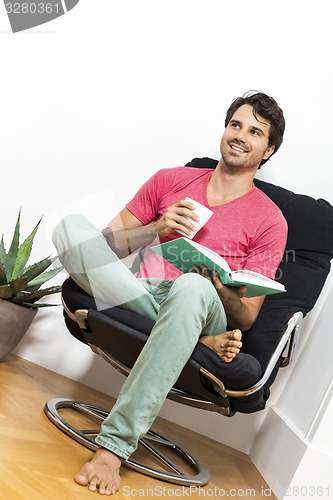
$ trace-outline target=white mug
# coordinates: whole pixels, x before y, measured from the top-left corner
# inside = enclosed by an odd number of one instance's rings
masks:
[[[213,212],[209,209],[203,205],[192,199],[186,196],[185,201],[189,201],[194,204],[196,208],[192,211],[197,214],[200,220],[198,222],[193,220],[188,217],[185,217],[189,220],[194,224],[196,229],[193,232],[192,230],[190,235],[188,235],[180,230],[176,230],[177,232],[186,237],[190,239],[192,239],[195,235],[208,221],[213,214]]]

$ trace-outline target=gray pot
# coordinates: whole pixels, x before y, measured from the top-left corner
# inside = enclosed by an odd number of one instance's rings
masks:
[[[0,299],[0,362],[2,362],[5,358],[15,347],[24,336],[32,322],[37,312],[37,309],[30,309],[26,307],[17,305],[6,300]]]

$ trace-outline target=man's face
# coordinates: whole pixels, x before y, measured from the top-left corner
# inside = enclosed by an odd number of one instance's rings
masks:
[[[274,146],[268,147],[270,126],[270,122],[258,115],[257,118],[253,115],[253,107],[245,103],[235,112],[225,130],[221,140],[220,149],[223,161],[227,166],[240,169],[250,169],[258,167],[262,159],[266,159],[274,152]]]

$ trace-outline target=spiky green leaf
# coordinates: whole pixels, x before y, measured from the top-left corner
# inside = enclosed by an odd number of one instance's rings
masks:
[[[6,271],[2,263],[0,261],[0,286],[8,284],[7,283]]]
[[[58,304],[42,303],[44,302],[38,303],[26,303],[24,302],[20,305],[31,308],[32,309],[37,309],[45,307],[52,307],[61,305],[62,304]]]
[[[2,237],[0,244],[0,262],[5,268],[6,262],[7,255],[6,250],[4,245],[3,234]]]
[[[22,276],[24,276],[28,277],[28,281],[32,281],[35,278],[41,274],[52,264],[55,259],[56,258],[50,258],[48,257],[24,269]]]
[[[16,297],[12,300],[17,304],[28,303],[32,301],[35,301],[45,296],[60,292],[62,287],[59,285],[51,287],[50,287],[43,289],[41,289],[35,292],[29,293],[25,293],[18,297]]]
[[[41,275],[45,276],[44,275],[44,271],[56,260],[56,257],[50,258],[49,257],[28,267],[24,270],[23,275],[28,277],[29,285],[32,282]],[[60,268],[56,268],[57,270],[54,275],[52,273],[48,275],[47,275],[49,280],[50,279],[57,274],[62,269],[63,269],[61,266]],[[40,284],[45,283],[46,280],[43,278],[40,283]],[[36,283],[39,283],[37,282],[33,283],[33,287]]]
[[[4,245],[4,238],[2,237],[0,244],[0,298],[11,301],[20,305],[33,308],[42,307],[46,307],[52,304],[41,303],[41,305],[35,304],[42,297],[56,293],[61,292],[61,286],[54,286],[41,290],[40,287],[47,281],[51,279],[61,271],[62,267],[46,271],[50,265],[54,262],[55,258],[47,258],[35,264],[25,267],[30,256],[33,242],[41,220],[38,223],[29,236],[24,241],[21,245],[19,244],[20,234],[20,223],[21,209],[18,215],[12,240],[8,254]]]
[[[20,217],[21,211],[20,209],[15,227],[14,233],[10,247],[7,255],[6,262],[6,270],[7,278],[8,282],[10,282],[12,278],[12,274],[16,261],[18,252],[19,242],[20,221]]]
[[[16,279],[11,281],[9,284],[12,291],[12,296],[14,297],[21,292],[24,291],[27,286],[28,280],[27,278],[18,278]]]
[[[5,299],[10,299],[12,296],[12,291],[10,287],[10,285],[2,285],[4,286],[0,286],[0,298]]]
[[[23,274],[25,266],[29,258],[31,251],[35,235],[39,227],[41,219],[28,237],[23,242],[18,249],[16,261],[13,270],[12,275],[12,279],[18,278]]]
[[[57,275],[63,268],[59,267],[43,273],[32,280],[28,283],[27,291],[34,291],[31,289],[37,289],[43,284]]]

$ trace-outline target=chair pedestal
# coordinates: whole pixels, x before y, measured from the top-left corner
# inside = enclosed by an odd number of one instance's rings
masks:
[[[155,463],[153,465],[147,464],[135,460],[131,458],[122,461],[123,465],[154,478],[176,484],[187,486],[202,486],[208,483],[210,476],[209,472],[202,462],[188,452],[183,448],[157,432],[151,430],[139,440],[139,445],[144,448],[149,455],[149,462]],[[73,439],[91,450],[96,451],[99,446],[94,439],[99,433],[99,429],[78,429],[69,423],[60,415],[59,410],[64,409],[69,409],[82,414],[93,422],[102,422],[107,416],[110,411],[90,404],[69,399],[55,398],[50,400],[45,404],[44,411],[47,417],[61,430]],[[155,465],[159,464],[158,469]]]

